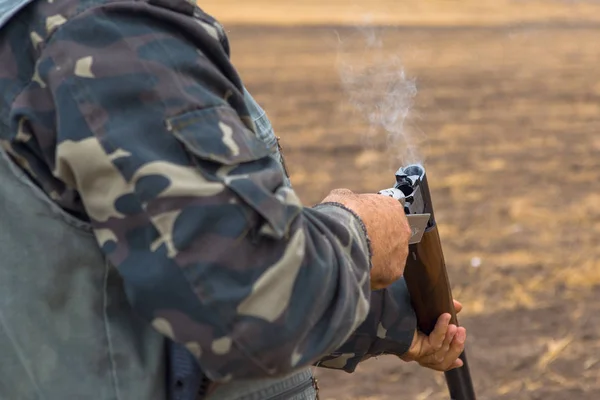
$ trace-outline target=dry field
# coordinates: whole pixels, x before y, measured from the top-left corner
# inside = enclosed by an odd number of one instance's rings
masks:
[[[326,0],[321,8],[315,1],[265,1],[206,1],[203,7],[223,21],[230,32],[232,57],[249,89],[266,109],[282,142],[294,185],[306,204],[316,203],[334,186],[372,192],[390,185],[405,143],[368,124],[352,101],[363,98],[362,111],[392,100],[401,112],[411,93],[413,78],[417,88],[414,105],[404,123],[387,124],[395,131],[405,132],[418,147],[418,154],[428,171],[454,294],[466,305],[461,320],[470,333],[468,352],[479,399],[600,400],[600,1],[387,1],[372,2],[372,20],[389,24],[383,28],[358,30],[350,25],[361,21],[368,6]],[[447,399],[443,376],[388,357],[365,362],[354,375],[318,369],[322,399]]]
[[[354,24],[366,16],[378,23],[419,26],[428,25],[470,25],[483,26],[538,22],[600,22],[600,5],[597,0],[402,0],[398,1],[386,0],[351,1],[347,0],[252,0],[248,1],[230,0],[198,0],[201,6],[224,22],[232,24],[271,25],[283,26],[296,25],[311,25]]]

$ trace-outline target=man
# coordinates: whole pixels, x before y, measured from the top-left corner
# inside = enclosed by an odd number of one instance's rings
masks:
[[[439,371],[459,366],[466,333],[443,315],[429,338],[417,332],[404,281],[400,279],[407,254],[408,227],[401,205],[387,197],[336,190],[314,208],[303,207],[287,180],[267,118],[245,90],[230,60],[227,40],[221,26],[192,3],[182,0],[22,0],[4,1],[0,39],[1,130],[0,179],[0,294],[0,397],[10,399],[142,399],[185,398],[193,384],[177,376],[203,377],[211,399],[271,398],[312,399],[316,393],[308,366],[316,365],[353,371],[359,362],[374,355],[393,354]],[[195,361],[186,365],[186,354]]]

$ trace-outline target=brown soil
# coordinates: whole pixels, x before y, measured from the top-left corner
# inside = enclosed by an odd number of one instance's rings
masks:
[[[347,187],[357,191],[372,192],[391,185],[402,143],[388,147],[385,132],[370,133],[369,126],[349,103],[338,76],[338,60],[360,68],[366,60],[389,66],[390,56],[399,56],[408,77],[415,77],[418,93],[404,130],[415,137],[429,177],[454,293],[465,305],[460,321],[469,331],[468,354],[479,399],[600,399],[600,158],[600,26],[587,23],[563,25],[556,23],[486,27],[438,26],[388,27],[376,33],[384,41],[383,50],[365,50],[365,42],[353,28],[329,27],[277,27],[229,25],[233,59],[250,90],[267,111],[282,142],[293,183],[306,204],[316,203],[333,187]],[[317,369],[322,399],[447,399],[443,376],[388,356],[366,362],[353,374]]]

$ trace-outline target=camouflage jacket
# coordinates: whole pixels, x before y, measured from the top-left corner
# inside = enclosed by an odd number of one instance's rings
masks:
[[[37,0],[23,10],[0,32],[0,117],[10,135],[0,139],[5,150],[60,207],[92,224],[99,246],[121,273],[131,305],[160,333],[184,345],[195,355],[206,374],[215,381],[276,375],[313,364],[353,371],[359,361],[377,354],[404,354],[411,342],[416,323],[403,280],[383,291],[369,291],[370,256],[368,238],[359,217],[338,204],[304,207],[293,190],[284,184],[285,177],[263,142],[258,139],[244,100],[242,82],[230,61],[227,39],[219,23],[186,0]]]

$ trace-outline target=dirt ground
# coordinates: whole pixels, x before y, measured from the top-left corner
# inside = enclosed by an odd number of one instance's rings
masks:
[[[358,31],[350,26],[272,26],[228,24],[233,59],[248,87],[268,113],[282,142],[293,183],[306,205],[318,202],[331,188],[346,187],[361,192],[373,192],[391,185],[406,143],[370,126],[349,100],[363,99],[369,110],[374,110],[372,101],[407,103],[414,79],[417,91],[413,107],[403,125],[397,120],[392,130],[405,132],[417,146],[419,157],[427,169],[454,294],[466,306],[459,320],[469,330],[468,354],[478,399],[600,399],[600,155],[600,23],[567,23],[555,22],[491,26],[433,25],[391,26],[382,29]],[[366,362],[353,374],[317,369],[322,399],[448,399],[443,376],[388,356]],[[394,86],[398,91],[381,95]],[[341,79],[353,90],[346,91]]]

